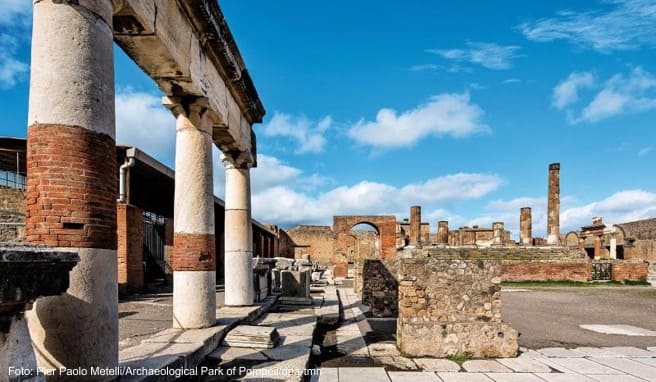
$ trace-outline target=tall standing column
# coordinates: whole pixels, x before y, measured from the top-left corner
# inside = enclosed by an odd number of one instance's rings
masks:
[[[492,245],[497,246],[502,246],[503,244],[504,227],[504,223],[502,222],[493,222],[492,225],[493,232],[493,236]]]
[[[172,265],[173,271],[173,326],[177,328],[200,328],[212,326],[216,323],[216,260],[212,154],[212,120],[204,98],[182,99],[165,98],[164,103],[176,117],[176,159],[174,214],[174,244]]]
[[[116,230],[117,169],[115,147],[115,121],[112,23],[113,5],[111,0],[96,0],[64,1],[45,0],[34,1],[27,145],[27,204],[26,233],[28,242],[76,250],[81,260],[70,273],[70,285],[65,295],[38,299],[26,315],[39,366],[48,368],[65,366],[69,368],[114,367],[118,362],[118,316]]]
[[[449,240],[449,236],[448,221],[439,221],[438,224],[437,239],[437,243],[440,244],[448,244]]]
[[[222,161],[224,165],[226,174],[225,227],[225,304],[231,306],[243,306],[252,305],[254,299],[252,263],[253,239],[251,216],[250,167],[254,164],[250,153],[245,152],[235,157],[222,153]]]
[[[547,239],[547,245],[559,245],[560,237],[559,231],[560,191],[559,177],[560,179],[560,163],[553,163],[549,165],[548,204],[548,216]]]
[[[409,244],[413,246],[421,246],[421,206],[411,206],[410,213],[410,223]]]
[[[520,209],[520,244],[526,246],[532,245],[532,212],[530,207],[524,207]]]

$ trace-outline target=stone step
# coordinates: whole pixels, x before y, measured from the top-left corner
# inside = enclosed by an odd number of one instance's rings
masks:
[[[280,339],[279,333],[275,327],[248,325],[240,325],[231,330],[226,336],[224,340],[224,345],[230,347],[240,347],[253,348],[270,349],[275,347],[278,343]]]

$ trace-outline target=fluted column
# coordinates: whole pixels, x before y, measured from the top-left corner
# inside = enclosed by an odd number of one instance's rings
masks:
[[[115,122],[112,19],[114,10],[112,0],[93,0],[65,1],[43,0],[33,2],[33,23],[27,143],[27,202],[26,233],[28,242],[75,250],[81,259],[70,275],[70,285],[65,295],[38,299],[26,316],[39,366],[45,368],[66,368],[115,367],[118,362],[118,315],[116,229],[117,172],[115,148]]]
[[[250,169],[253,164],[253,159],[249,152],[243,152],[235,156],[223,153],[221,159],[225,168],[226,179],[225,210],[225,304],[229,306],[243,306],[252,305],[254,299],[252,263],[253,239],[251,215]]]
[[[207,105],[207,100],[203,98],[183,99],[165,98],[164,103],[176,117],[176,160],[174,215],[174,245],[172,266],[173,270],[173,326],[179,328],[200,328],[212,326],[216,323],[216,260],[212,154],[212,130],[213,116]]]

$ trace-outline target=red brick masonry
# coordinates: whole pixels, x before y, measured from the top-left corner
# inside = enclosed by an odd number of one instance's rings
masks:
[[[627,262],[619,262],[615,261],[617,262],[613,262],[612,269],[612,279],[617,281],[634,280],[647,280],[648,267],[650,265],[646,262],[635,263]]]
[[[116,228],[117,169],[116,162],[115,142],[113,138],[78,127],[46,124],[36,124],[29,127],[27,142],[27,209],[26,226],[27,242],[63,247],[117,249]]]
[[[211,234],[190,234],[174,233],[174,240],[173,262],[172,267],[174,271],[209,271],[216,270],[216,259],[215,236]]]

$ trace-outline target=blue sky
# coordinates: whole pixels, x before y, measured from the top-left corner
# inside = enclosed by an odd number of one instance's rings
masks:
[[[301,2],[297,1],[224,1],[220,4],[268,113],[263,124],[254,126],[258,135],[259,167],[253,170],[253,214],[257,219],[287,227],[299,224],[331,224],[333,214],[393,214],[406,218],[411,204],[421,204],[424,218],[435,230],[437,220],[448,219],[451,227],[503,221],[516,234],[520,207],[533,206],[534,236],[545,236],[547,172],[549,162],[561,162],[562,231],[576,229],[598,214],[611,223],[656,216],[656,66],[656,2],[644,0],[559,2],[492,1],[452,2],[408,1],[401,3],[366,1]],[[117,142],[136,145],[172,167],[175,138],[173,117],[160,104],[161,92],[116,46]],[[0,94],[5,112],[2,135],[25,136],[29,73],[30,1],[0,0]],[[215,188],[218,196],[223,194],[223,170],[216,160]]]

